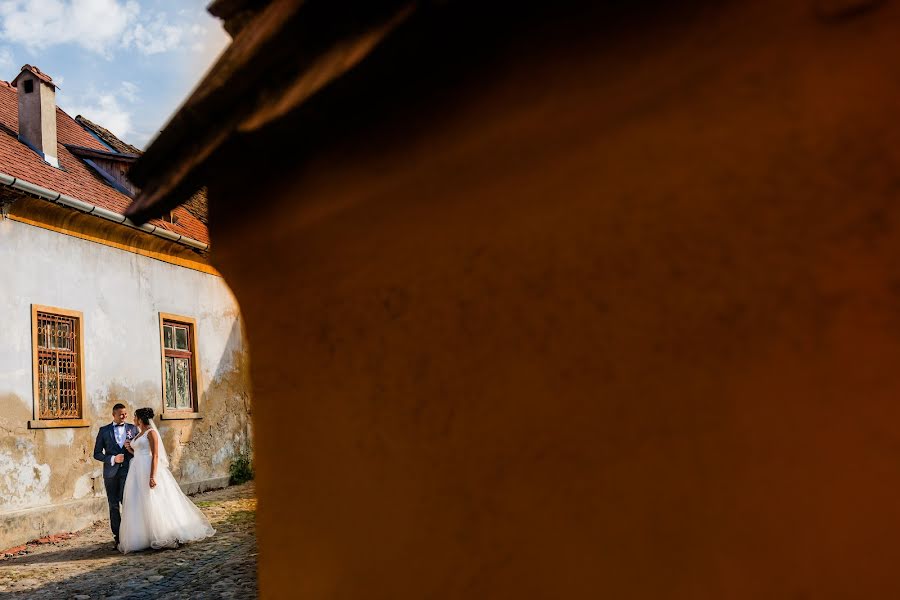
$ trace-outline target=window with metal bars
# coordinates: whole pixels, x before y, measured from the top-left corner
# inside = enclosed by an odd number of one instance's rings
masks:
[[[81,318],[72,314],[59,314],[38,310],[35,314],[36,345],[35,352],[35,371],[38,419],[43,420],[81,419],[82,410]]]
[[[163,319],[162,329],[164,361],[164,394],[166,411],[175,411],[196,412],[196,389],[194,355],[194,328],[192,323]]]

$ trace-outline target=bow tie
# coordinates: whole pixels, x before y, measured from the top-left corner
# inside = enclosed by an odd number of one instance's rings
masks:
[[[123,424],[113,425],[116,427],[125,427],[125,426],[124,422]]]

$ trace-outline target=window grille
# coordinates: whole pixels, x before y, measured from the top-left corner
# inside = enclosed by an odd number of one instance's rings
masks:
[[[37,358],[36,363],[38,374],[39,418],[43,420],[66,419],[77,419],[81,417],[80,379],[81,373],[80,358],[79,322],[78,318],[37,311]]]

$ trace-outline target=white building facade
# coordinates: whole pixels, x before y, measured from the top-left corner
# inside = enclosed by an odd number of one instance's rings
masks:
[[[29,146],[0,132],[0,291],[0,481],[0,551],[47,534],[76,530],[108,515],[101,464],[92,457],[97,429],[110,422],[112,406],[122,402],[131,414],[139,407],[153,407],[175,475],[188,493],[228,485],[231,464],[238,455],[249,455],[252,443],[247,351],[239,309],[226,284],[209,263],[205,243],[186,234],[206,231],[201,222],[181,209],[171,222],[140,230],[116,221],[118,196],[108,195],[80,173],[79,143],[58,143],[62,175],[77,180],[66,190],[53,189],[67,182],[40,165],[19,164],[41,159]],[[127,164],[129,155],[97,143],[90,151],[111,164]],[[73,120],[59,110],[60,129],[71,128]],[[99,209],[91,211],[74,203],[63,204],[67,197]],[[37,193],[22,193],[28,185],[41,186]],[[78,186],[83,180],[84,197],[78,197]],[[11,87],[0,88],[0,102]]]

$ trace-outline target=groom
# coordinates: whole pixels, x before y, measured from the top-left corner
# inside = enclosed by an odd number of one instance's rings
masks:
[[[126,408],[122,403],[116,403],[112,410],[113,422],[100,428],[97,436],[93,455],[95,459],[104,463],[103,475],[109,506],[111,528],[115,539],[116,547],[119,543],[119,530],[121,521],[120,506],[122,501],[129,464],[132,455],[130,451],[130,442],[138,433],[138,429],[134,425],[125,423],[128,415]]]

